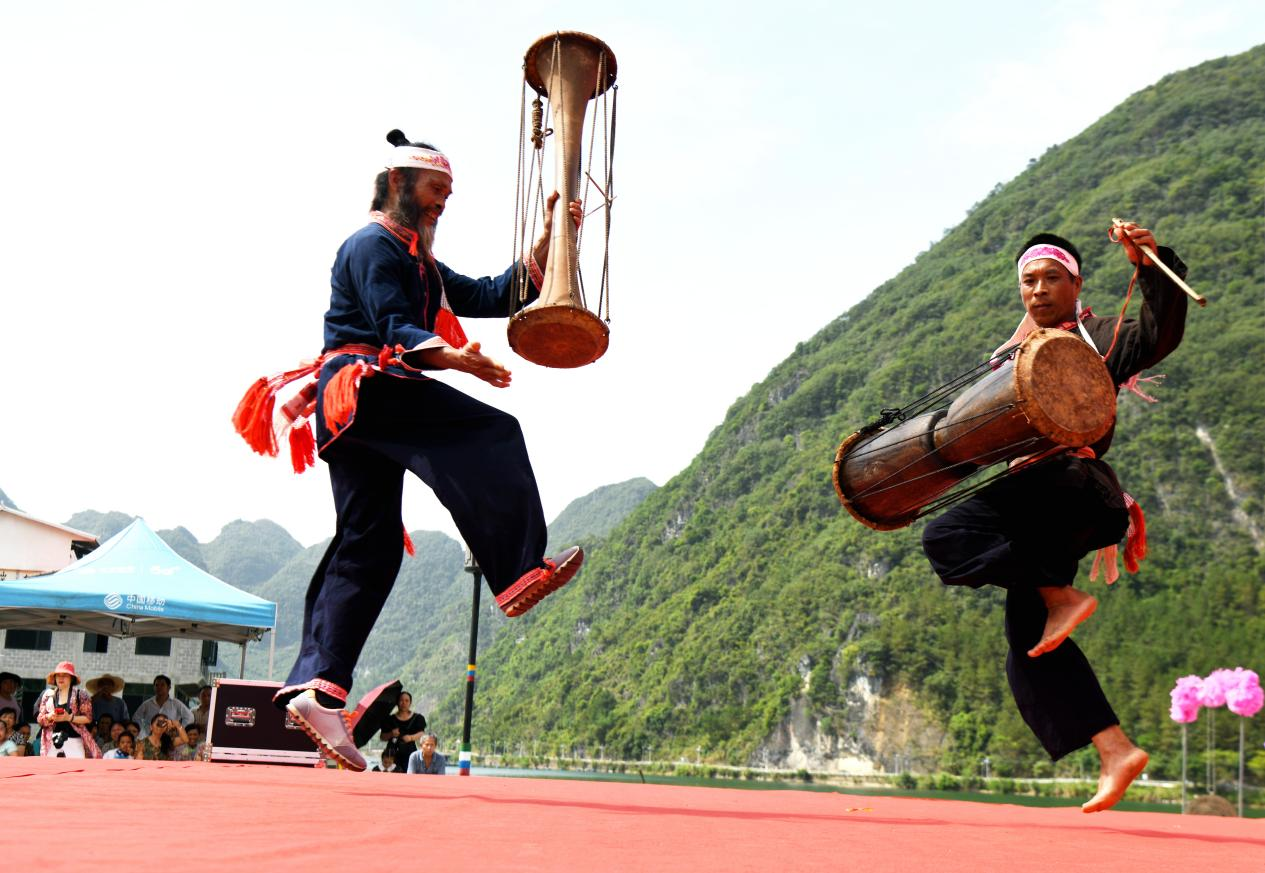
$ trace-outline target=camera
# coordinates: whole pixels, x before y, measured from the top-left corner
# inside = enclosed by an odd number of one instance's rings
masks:
[[[52,737],[52,743],[55,749],[61,750],[66,739],[65,735],[61,733],[54,733]]]

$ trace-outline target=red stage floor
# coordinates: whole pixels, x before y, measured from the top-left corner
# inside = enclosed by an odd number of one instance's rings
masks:
[[[332,771],[277,766],[1,758],[0,791],[6,812],[0,834],[1,856],[42,872],[122,863],[173,870],[333,870],[422,869],[428,871],[634,871],[652,873],[715,871],[971,871],[1175,871],[1265,870],[1265,821],[1122,812],[1085,815],[1075,808],[1044,809],[940,800],[851,796],[831,793],[703,788],[547,779],[432,777]]]

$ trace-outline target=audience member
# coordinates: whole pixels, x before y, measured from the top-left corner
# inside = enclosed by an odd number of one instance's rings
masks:
[[[177,758],[181,760],[204,760],[203,755],[204,750],[203,735],[201,730],[196,723],[192,722],[185,727],[186,745],[179,747]]]
[[[62,661],[47,675],[47,682],[53,688],[42,697],[37,719],[42,728],[40,747],[41,755],[72,758],[99,757],[100,753],[89,729],[92,721],[91,699],[85,690],[79,686],[79,680],[72,662]]]
[[[112,716],[108,714],[103,715],[96,712],[94,699],[94,714],[98,717],[92,729],[93,735],[100,749],[104,752],[106,745],[111,741],[110,733],[114,723]]]
[[[150,734],[139,740],[133,757],[142,760],[162,760],[169,761],[178,759],[176,748],[187,743],[187,738],[181,725],[159,713],[152,716],[150,724]]]
[[[0,720],[0,757],[17,756],[21,756],[22,753],[18,744],[12,736],[8,725],[4,722]]]
[[[21,756],[31,756],[36,754],[31,741],[31,728],[30,724],[24,723],[18,726],[17,730],[17,734],[14,738],[19,745]]]
[[[0,722],[4,722],[8,728],[11,735],[15,729],[18,722],[18,711],[12,707],[4,707],[0,709]]]
[[[153,684],[155,695],[143,702],[134,715],[134,719],[142,725],[152,724],[153,715],[160,714],[166,716],[169,721],[173,721],[182,726],[194,720],[191,711],[182,703],[174,697],[170,696],[171,684],[169,677],[160,674],[154,678]]]
[[[84,686],[92,697],[93,713],[98,720],[105,715],[109,715],[113,721],[126,721],[130,718],[128,706],[121,696],[114,696],[122,693],[124,686],[123,678],[110,674],[103,675],[87,681]]]
[[[418,740],[422,738],[427,724],[426,719],[421,715],[411,711],[412,696],[408,691],[401,691],[398,698],[396,713],[383,719],[380,738],[387,741],[387,750],[392,755],[395,765],[393,772],[405,772],[411,755]]]
[[[419,742],[419,748],[410,755],[407,764],[407,773],[414,774],[425,774],[446,775],[446,760],[444,756],[436,751],[437,745],[437,737],[432,733],[426,733]]]
[[[21,704],[17,698],[17,694],[21,684],[21,678],[16,674],[8,671],[0,672],[0,709],[11,708],[20,716],[22,712]]]
[[[131,734],[124,731],[120,733],[117,746],[111,749],[103,755],[104,758],[111,759],[129,759],[134,757],[135,749],[135,741]]]
[[[198,696],[198,706],[193,711],[192,723],[196,724],[200,729],[202,734],[206,735],[208,719],[210,714],[210,704],[212,689],[210,685],[204,685],[199,689]]]
[[[127,733],[125,724],[116,722],[111,726],[109,738],[101,747],[103,752],[117,747],[119,738],[122,734]]]
[[[139,739],[141,732],[140,724],[134,720],[129,720],[125,726],[126,731],[132,735],[135,740]]]

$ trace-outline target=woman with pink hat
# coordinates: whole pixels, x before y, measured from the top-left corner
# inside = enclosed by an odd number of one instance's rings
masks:
[[[80,686],[73,662],[62,661],[47,675],[47,683],[52,687],[41,699],[37,720],[41,727],[40,751],[42,755],[69,758],[100,757],[100,752],[89,730],[92,720],[92,707],[90,695]]]

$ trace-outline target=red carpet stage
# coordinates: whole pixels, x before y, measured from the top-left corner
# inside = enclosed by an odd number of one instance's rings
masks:
[[[851,796],[824,792],[724,789],[549,779],[415,776],[259,765],[4,758],[0,760],[0,793],[7,813],[0,834],[1,855],[46,873],[120,861],[168,870],[334,870],[423,869],[429,871],[636,871],[642,873],[722,871],[862,871],[866,873],[1020,871],[1265,871],[1265,821],[1113,811],[1089,816],[1074,808],[1043,809],[942,800]]]

